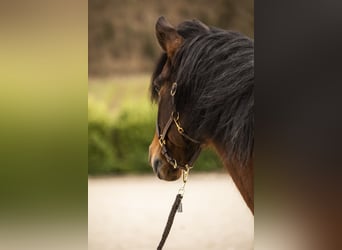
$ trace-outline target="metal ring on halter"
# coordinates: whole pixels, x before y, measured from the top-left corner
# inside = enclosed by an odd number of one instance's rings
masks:
[[[172,111],[171,115],[173,119],[174,120],[178,121],[179,119],[179,112],[176,112]],[[175,115],[175,114],[177,114],[176,118]]]
[[[170,92],[171,96],[174,96],[176,92],[177,88],[177,84],[175,81],[173,84]]]

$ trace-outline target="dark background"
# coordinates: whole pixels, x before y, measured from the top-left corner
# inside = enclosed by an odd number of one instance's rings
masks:
[[[116,74],[129,74],[141,72],[150,72],[157,59],[160,54],[160,49],[156,41],[154,33],[155,22],[159,16],[163,15],[168,18],[171,23],[175,25],[186,19],[191,19],[196,18],[209,25],[220,27],[226,29],[234,29],[252,37],[254,33],[254,4],[252,0],[199,0],[187,1],[177,0],[173,1],[157,0],[140,1],[132,0],[123,1],[117,0],[94,0],[89,2],[88,8],[89,42],[89,62],[89,76],[94,77],[106,76]]]

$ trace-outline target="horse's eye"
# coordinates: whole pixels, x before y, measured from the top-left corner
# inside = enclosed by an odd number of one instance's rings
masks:
[[[156,86],[160,86],[162,82],[163,79],[162,78],[160,74],[159,76],[155,78],[154,83]]]
[[[159,94],[163,80],[160,74],[158,77],[157,76],[153,82],[154,88],[154,89],[158,94],[159,96]]]

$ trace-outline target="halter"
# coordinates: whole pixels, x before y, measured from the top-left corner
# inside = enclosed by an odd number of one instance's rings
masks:
[[[165,157],[167,162],[172,165],[174,169],[181,169],[185,171],[186,173],[190,169],[191,169],[193,164],[199,155],[202,149],[201,145],[199,147],[192,156],[188,163],[183,166],[179,165],[174,157],[170,156],[167,149],[166,144],[166,136],[169,130],[173,123],[176,125],[178,133],[188,140],[192,142],[197,144],[201,144],[199,141],[192,138],[188,135],[186,134],[179,121],[179,112],[175,112],[174,97],[175,96],[177,89],[177,84],[175,81],[173,84],[170,92],[172,104],[172,111],[169,119],[161,133],[160,132],[159,123],[158,125],[159,117],[159,112],[157,116],[156,127],[156,131],[158,136],[158,140],[161,147],[161,152],[164,157]]]
[[[167,238],[171,228],[176,212],[177,211],[182,212],[182,207],[181,202],[183,197],[185,185],[188,177],[189,171],[192,167],[193,164],[199,155],[201,151],[202,147],[200,141],[194,139],[187,135],[181,125],[179,121],[179,112],[175,112],[174,98],[177,88],[177,84],[178,83],[174,82],[170,92],[172,104],[172,110],[170,117],[161,133],[158,122],[159,120],[159,112],[157,116],[156,127],[156,131],[158,136],[158,140],[161,147],[161,151],[162,155],[166,158],[167,162],[172,165],[174,169],[182,169],[183,175],[183,186],[179,190],[169,215],[167,223],[164,229],[162,237],[158,246],[156,250],[161,250]],[[173,123],[176,125],[178,133],[188,140],[194,143],[199,144],[198,148],[192,156],[188,163],[183,166],[179,165],[174,157],[170,156],[167,149],[166,144],[166,136],[169,130]]]

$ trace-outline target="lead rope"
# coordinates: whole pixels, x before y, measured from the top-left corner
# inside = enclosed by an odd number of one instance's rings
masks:
[[[171,229],[174,219],[176,212],[182,212],[182,206],[181,202],[184,194],[185,183],[186,184],[190,168],[191,167],[187,167],[187,170],[183,170],[183,185],[179,190],[177,195],[170,212],[168,218],[166,225],[163,232],[162,237],[159,244],[157,248],[157,250],[162,250],[163,247]]]

